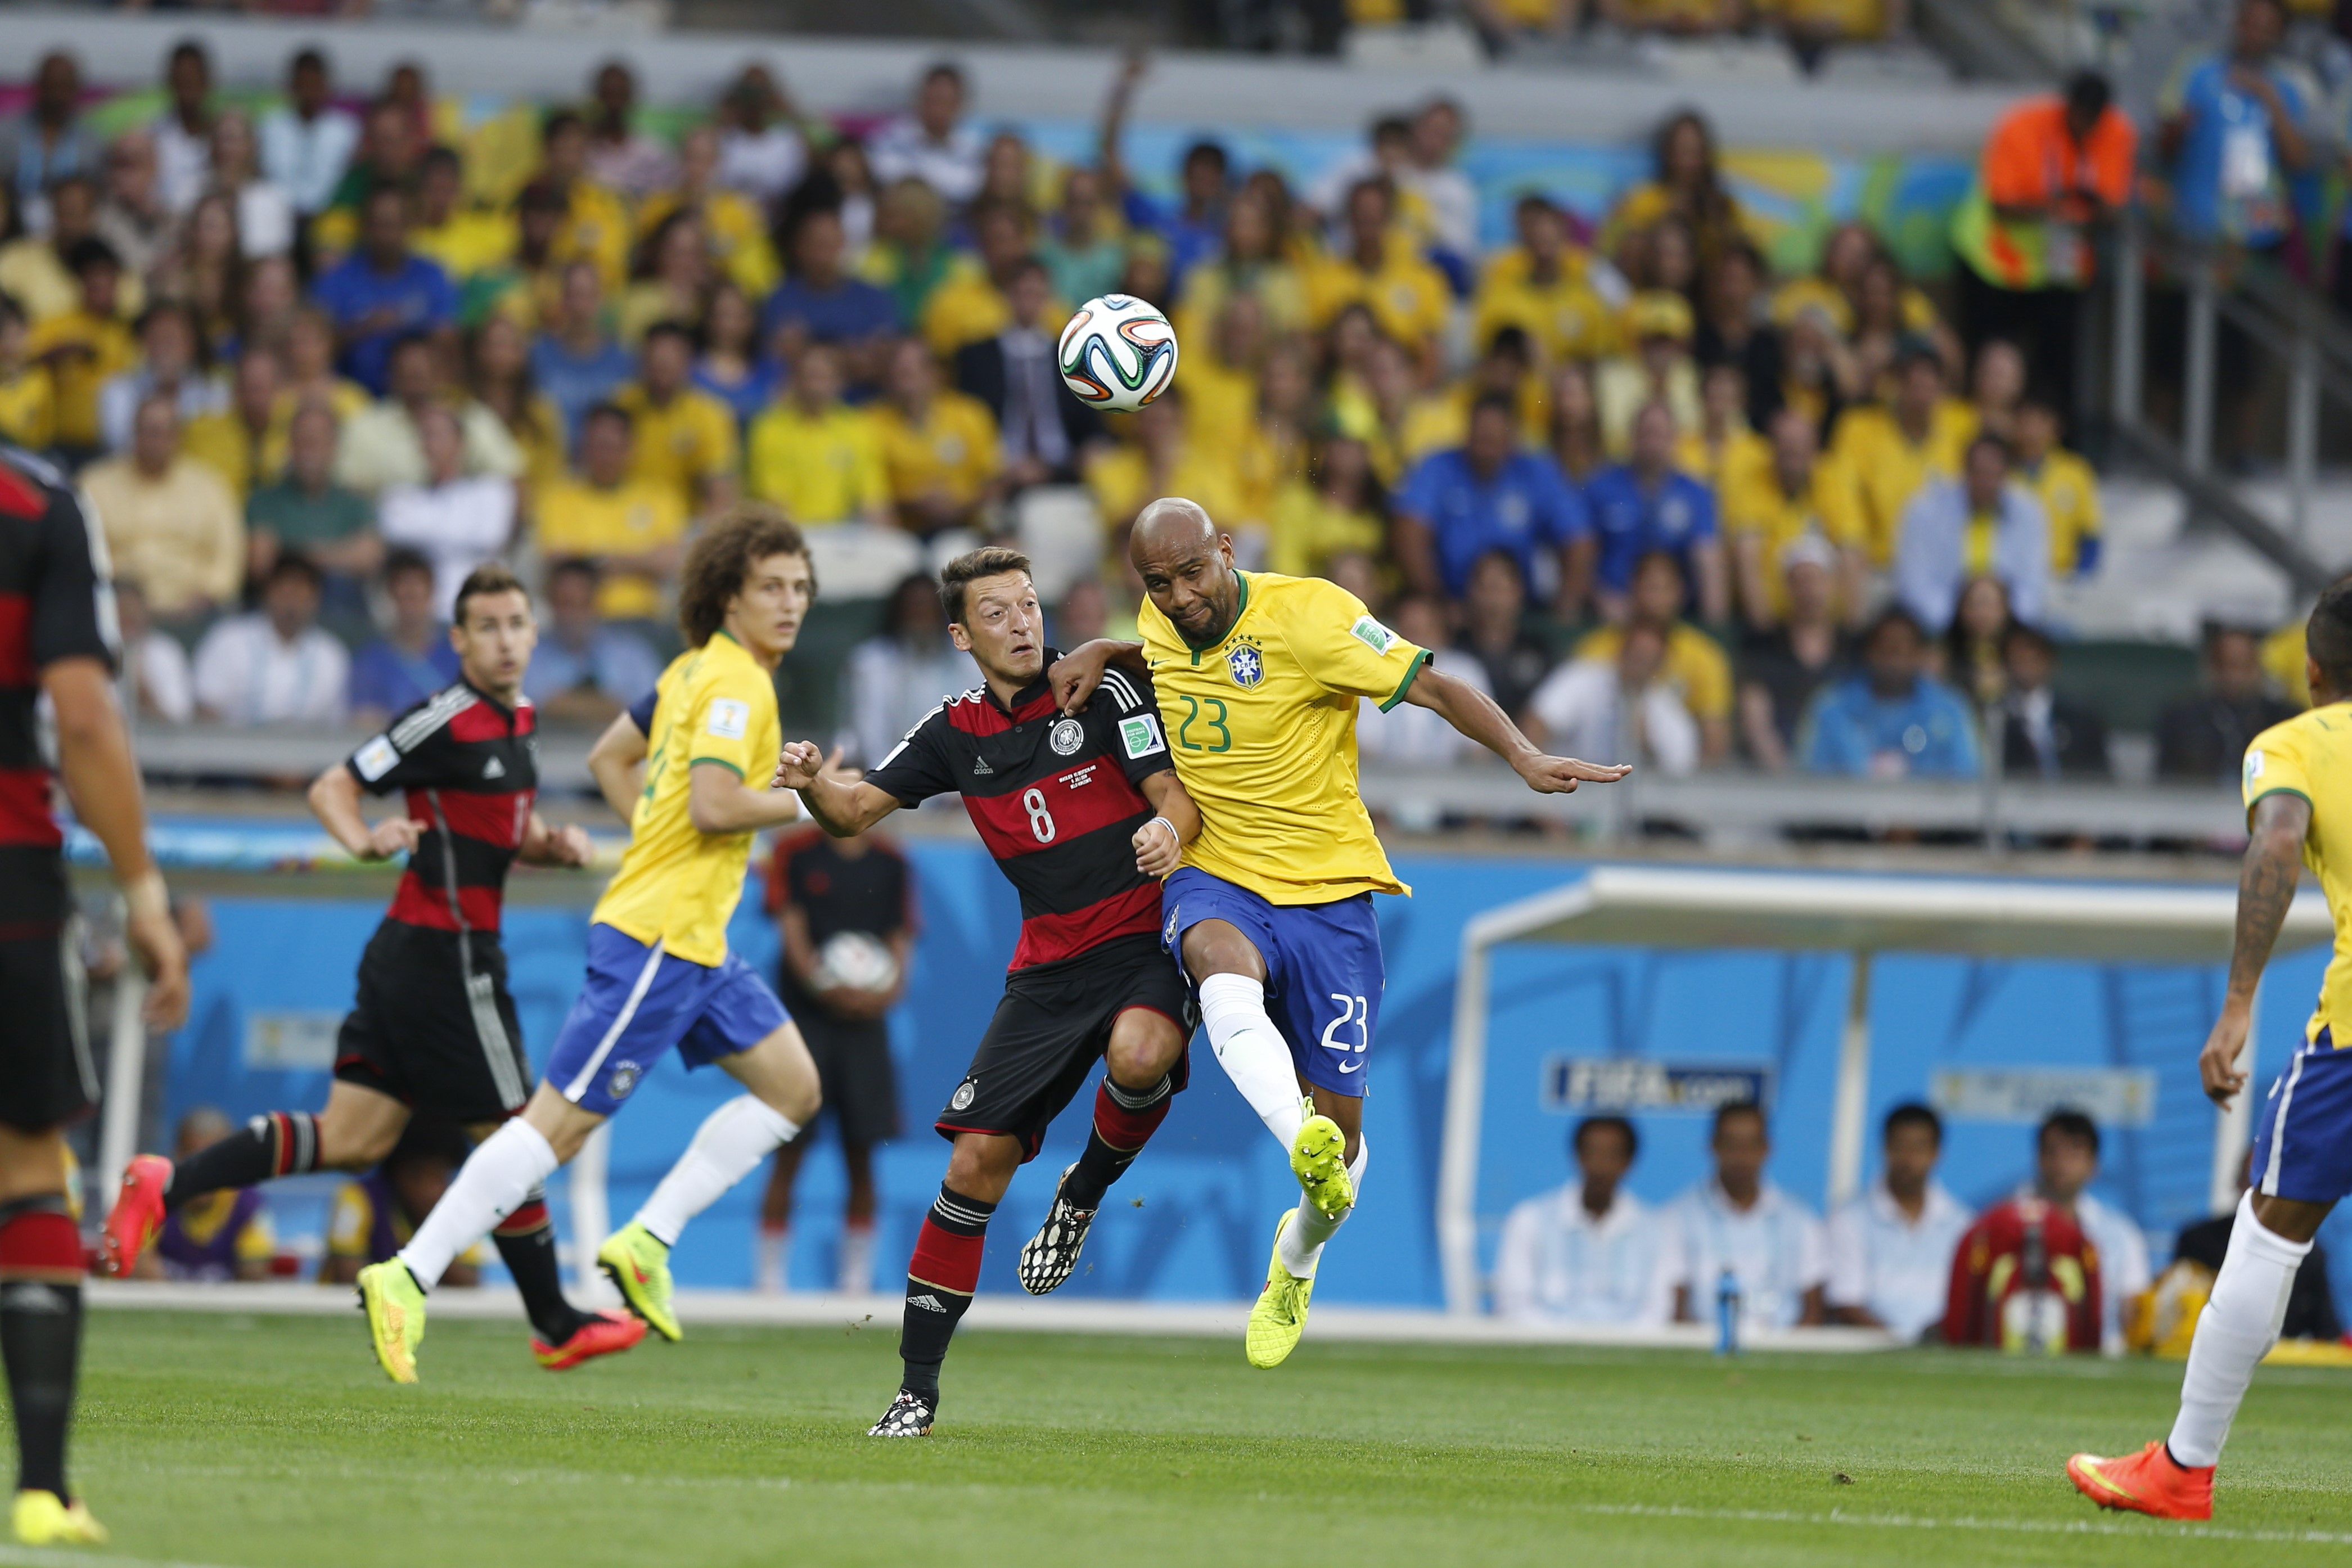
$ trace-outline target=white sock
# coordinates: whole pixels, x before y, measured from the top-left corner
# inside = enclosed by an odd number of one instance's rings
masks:
[[[1302,1200],[1291,1223],[1284,1228],[1278,1245],[1283,1268],[1296,1279],[1313,1278],[1325,1245],[1353,1211],[1353,1205],[1335,1217],[1327,1218],[1311,1204]],[[1360,1132],[1357,1155],[1348,1166],[1357,1200],[1360,1202],[1363,1174],[1368,1163],[1368,1142]]]
[[[705,1119],[689,1145],[635,1217],[664,1245],[674,1245],[684,1226],[760,1165],[774,1150],[796,1135],[799,1126],[748,1092],[724,1103]]]
[[[561,1164],[553,1148],[541,1132],[520,1116],[511,1118],[472,1151],[438,1202],[398,1256],[420,1285],[430,1290],[458,1254],[476,1244],[507,1215],[521,1205]]]
[[[837,1289],[841,1293],[857,1295],[871,1293],[872,1286],[872,1266],[875,1235],[872,1224],[847,1223],[844,1226],[839,1245]]]
[[[1244,975],[1220,973],[1202,981],[1198,988],[1201,1016],[1218,1060],[1235,1086],[1286,1152],[1292,1146],[1305,1118],[1296,1069],[1288,1047],[1265,1012],[1262,984]]]
[[[2195,1468],[2215,1465],[2256,1365],[2278,1340],[2294,1279],[2312,1244],[2293,1242],[2263,1228],[2253,1215],[2251,1192],[2241,1198],[2223,1265],[2197,1324],[2184,1378],[2180,1409],[2167,1447],[2181,1466]]]
[[[790,1247],[790,1227],[762,1226],[758,1229],[755,1238],[754,1268],[754,1289],[764,1293],[782,1293],[786,1288],[786,1268]]]

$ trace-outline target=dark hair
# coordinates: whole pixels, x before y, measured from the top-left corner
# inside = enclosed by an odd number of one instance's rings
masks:
[[[1524,585],[1527,576],[1526,571],[1517,557],[1508,548],[1496,546],[1481,552],[1472,562],[1465,583],[1472,579],[1491,562],[1499,562],[1510,571]]]
[[[1686,586],[1690,576],[1685,569],[1682,557],[1670,548],[1654,547],[1643,551],[1638,555],[1634,563],[1633,575],[1636,577],[1660,561],[1671,566]]]
[[[1893,369],[1900,375],[1921,363],[1931,364],[1941,374],[1947,373],[1947,367],[1941,354],[1931,341],[1918,334],[1906,333],[1897,338],[1893,353]]]
[[[584,122],[579,113],[570,109],[557,108],[547,113],[541,122],[541,143],[551,141],[558,134],[568,130],[584,130]]]
[[[412,349],[421,348],[432,353],[436,346],[432,333],[421,327],[408,327],[397,332],[386,350],[385,362],[387,368],[393,361]]]
[[[459,587],[453,602],[452,621],[463,623],[467,601],[470,597],[493,595],[510,592],[523,594],[528,601],[528,593],[520,580],[505,563],[494,560],[481,563],[469,572]]]
[[[380,570],[383,581],[388,584],[394,578],[405,574],[420,572],[431,576],[436,574],[431,559],[414,548],[401,546],[389,549]]]
[[[689,547],[679,577],[677,625],[688,646],[702,647],[723,624],[727,602],[740,594],[756,562],[783,553],[808,560],[808,549],[802,534],[779,508],[763,502],[747,500],[735,503],[707,527]]]
[[[67,252],[65,259],[68,270],[78,277],[91,268],[101,265],[114,267],[119,272],[123,265],[121,255],[112,245],[101,237],[90,234],[75,242]]]
[[[1570,1149],[1580,1156],[1589,1135],[1597,1131],[1614,1131],[1622,1137],[1629,1163],[1638,1156],[1639,1140],[1637,1131],[1630,1120],[1621,1115],[1601,1114],[1585,1117],[1577,1123],[1570,1134]]]
[[[933,63],[926,68],[920,79],[923,84],[943,78],[953,80],[960,89],[967,87],[967,79],[961,66],[951,61],[940,60]]]
[[[1497,391],[1482,392],[1474,399],[1469,411],[1469,420],[1474,424],[1478,415],[1491,410],[1499,412],[1516,426],[1517,415],[1515,401],[1508,394]]]
[[[0,289],[0,318],[12,318],[21,324],[29,323],[29,317],[25,307],[16,295]]]
[[[2305,647],[2310,659],[2317,665],[2332,689],[2341,692],[2352,686],[2352,576],[2339,579],[2322,592],[2306,625]]]
[[[1874,618],[1864,630],[1861,646],[1866,649],[1874,645],[1889,627],[1898,626],[1906,627],[1916,639],[1925,643],[1926,634],[1919,621],[1910,611],[1899,605],[1889,606]]]
[[[420,171],[446,168],[453,172],[462,173],[463,163],[461,156],[457,150],[446,143],[436,142],[427,149],[420,161]]]
[[[1180,166],[1187,170],[1197,162],[1213,163],[1222,173],[1230,170],[1230,158],[1224,147],[1215,141],[1203,139],[1191,143],[1184,152]]]
[[[211,68],[208,51],[201,40],[191,37],[184,38],[173,46],[168,57],[168,63],[174,66],[184,58],[193,58],[209,72]]]
[[[594,557],[570,555],[558,558],[546,566],[545,576],[547,584],[551,589],[556,578],[563,576],[583,576],[593,584],[602,581],[602,567]]]
[[[1887,1114],[1883,1123],[1882,1141],[1890,1141],[1898,1129],[1906,1126],[1917,1126],[1926,1129],[1940,1148],[1943,1138],[1943,1128],[1940,1117],[1930,1107],[1916,1101],[1906,1101],[1895,1106]]]
[[[323,589],[325,578],[321,568],[309,555],[299,551],[289,550],[279,553],[272,564],[265,581],[266,585],[273,585],[284,578],[299,577],[305,580],[314,592]]]
[[[542,179],[534,179],[524,185],[517,195],[516,203],[518,212],[563,213],[568,210],[565,201],[551,184]]]
[[[2056,644],[2046,633],[2026,623],[2012,620],[2000,633],[1999,645],[2005,658],[2012,646],[2022,643],[2036,647],[2045,658],[2055,661]]]
[[[2068,110],[2094,122],[2103,115],[2112,100],[2112,89],[2106,78],[2097,70],[2085,68],[2072,73],[2065,81],[2063,94]]]
[[[289,76],[309,69],[314,69],[323,74],[330,72],[329,63],[324,52],[314,47],[306,47],[297,51],[289,59]]]
[[[681,341],[691,351],[695,348],[696,331],[686,323],[674,318],[666,318],[656,321],[646,329],[641,341],[641,346],[649,346],[656,338],[671,337]]]
[[[1981,430],[1968,442],[1964,456],[1964,465],[1979,448],[1990,447],[1998,452],[2005,466],[2014,463],[2014,457],[2011,445],[2007,439],[1989,430]]]
[[[940,571],[939,591],[941,605],[951,625],[963,621],[967,586],[975,580],[1012,573],[1029,574],[1032,570],[1029,557],[1016,550],[1001,546],[988,546],[967,552],[951,561]]]
[[[1405,115],[1388,111],[1375,117],[1369,129],[1368,140],[1375,143],[1381,141],[1411,138],[1412,132],[1412,121]]]
[[[1752,1116],[1758,1122],[1760,1129],[1768,1129],[1769,1125],[1763,1107],[1756,1100],[1743,1099],[1724,1102],[1717,1107],[1711,1123],[1710,1141],[1720,1137],[1727,1121],[1737,1116]]]
[[[2053,1110],[2047,1115],[2037,1129],[2036,1149],[2042,1149],[2053,1134],[2088,1145],[2095,1159],[2100,1152],[2100,1136],[2096,1125],[2087,1114],[2076,1110],[2065,1108]]]
[[[1516,323],[1507,323],[1496,328],[1485,344],[1485,352],[1488,356],[1508,353],[1531,363],[1534,356],[1530,335],[1523,326]]]
[[[628,410],[611,401],[600,401],[592,405],[582,414],[579,426],[583,435],[589,424],[603,420],[617,421],[628,431],[634,434],[635,421]]]

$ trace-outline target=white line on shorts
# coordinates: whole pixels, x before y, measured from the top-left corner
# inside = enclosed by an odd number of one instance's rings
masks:
[[[2199,1524],[2168,1524],[2152,1520],[2142,1525],[2100,1520],[2061,1521],[1978,1518],[1970,1515],[1942,1519],[1897,1514],[1858,1513],[1838,1509],[1819,1512],[1757,1510],[1706,1509],[1679,1506],[1595,1504],[1578,1505],[1575,1511],[1596,1515],[1737,1522],[1853,1526],[1864,1528],[2002,1532],[2033,1534],[2091,1534],[2245,1542],[2352,1544],[2352,1533],[2313,1531],[2242,1530]]]

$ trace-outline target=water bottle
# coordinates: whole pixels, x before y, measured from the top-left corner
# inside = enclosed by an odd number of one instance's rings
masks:
[[[1717,1294],[1717,1336],[1715,1353],[1721,1357],[1739,1354],[1739,1322],[1742,1306],[1742,1295],[1738,1279],[1733,1269],[1727,1266],[1720,1272]]]

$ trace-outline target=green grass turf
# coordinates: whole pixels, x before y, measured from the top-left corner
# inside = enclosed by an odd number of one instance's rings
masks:
[[[1929,1352],[1869,1356],[1751,1355],[1733,1364],[1683,1352],[1307,1344],[1278,1373],[1251,1372],[1236,1342],[973,1332],[950,1359],[943,1426],[929,1439],[880,1444],[862,1436],[896,1386],[895,1323],[794,1331],[705,1328],[559,1377],[534,1367],[517,1325],[443,1321],[430,1329],[420,1387],[392,1387],[369,1359],[360,1321],[105,1311],[90,1321],[74,1476],[127,1557],[238,1568],[287,1564],[697,1564],[978,1563],[1372,1565],[1785,1563],[2306,1563],[2352,1562],[2352,1372],[2263,1372],[2234,1437],[2215,1523],[2208,1533],[2093,1511],[2058,1471],[2073,1447],[2120,1451],[2166,1429],[2179,1380],[2178,1365],[2074,1362],[2053,1365]],[[0,1548],[0,1563],[52,1560]]]

